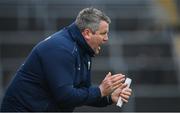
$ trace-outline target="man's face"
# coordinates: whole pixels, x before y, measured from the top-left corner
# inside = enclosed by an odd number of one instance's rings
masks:
[[[105,21],[101,21],[99,26],[98,30],[94,33],[90,30],[88,34],[88,39],[85,38],[90,47],[94,50],[95,54],[99,54],[101,48],[100,46],[106,42],[107,41],[108,41],[109,24]]]

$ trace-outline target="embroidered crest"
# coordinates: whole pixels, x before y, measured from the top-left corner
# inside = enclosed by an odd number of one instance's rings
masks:
[[[91,64],[90,60],[89,62],[88,60],[88,70],[90,70]]]

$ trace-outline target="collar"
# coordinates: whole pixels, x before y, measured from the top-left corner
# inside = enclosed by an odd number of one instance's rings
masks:
[[[68,30],[71,35],[73,40],[77,42],[77,43],[83,51],[83,53],[87,53],[88,54],[92,57],[96,54],[95,53],[92,48],[88,45],[84,38],[79,29],[75,23],[73,23],[67,27]]]

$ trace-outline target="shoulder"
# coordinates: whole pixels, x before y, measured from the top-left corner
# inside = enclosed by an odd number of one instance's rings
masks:
[[[68,52],[70,54],[74,55],[74,54],[77,49],[75,41],[74,42],[68,32],[64,29],[60,31],[59,31],[45,39],[38,44],[37,45],[36,47],[37,49],[40,53],[40,54],[45,53],[52,53],[53,51],[57,51],[61,54],[65,53],[63,52]]]

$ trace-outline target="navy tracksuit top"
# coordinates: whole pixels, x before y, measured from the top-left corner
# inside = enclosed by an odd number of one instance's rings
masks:
[[[113,103],[106,97],[101,97],[100,89],[97,87],[91,85],[90,73],[91,67],[91,58],[94,54],[93,50],[90,47],[86,42],[77,26],[74,23],[69,26],[61,30],[50,36],[36,45],[31,52],[25,61],[18,70],[10,84],[6,92],[2,101],[1,107],[1,111],[73,111],[75,107],[85,105],[100,107],[102,107]]]

